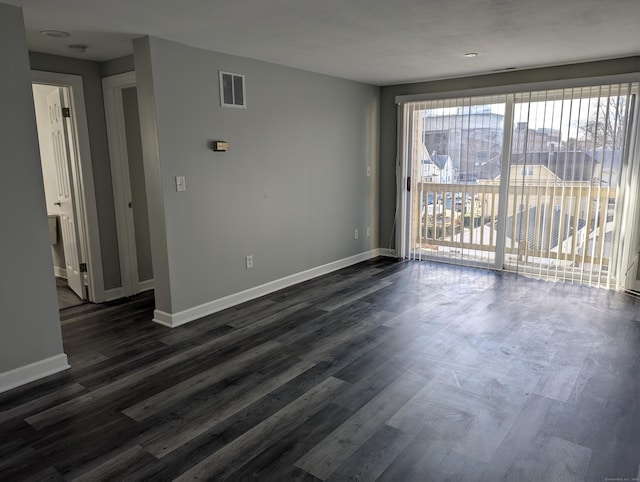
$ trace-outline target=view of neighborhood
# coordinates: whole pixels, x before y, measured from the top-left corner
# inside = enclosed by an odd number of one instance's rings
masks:
[[[557,92],[546,93],[545,100],[516,100],[512,112],[513,124],[511,130],[505,133],[506,102],[453,105],[435,101],[415,110],[413,116],[413,178],[415,182],[413,207],[412,230],[413,254],[418,257],[435,257],[490,264],[494,262],[500,224],[505,223],[504,260],[506,269],[537,271],[546,277],[599,276],[608,270],[615,225],[616,196],[625,147],[628,97],[624,95],[593,95],[593,90],[559,98]],[[502,214],[499,210],[501,186],[507,198]],[[507,158],[503,160],[505,141],[510,143]],[[510,166],[503,174],[504,162]],[[500,179],[508,172],[508,180]]]
[[[579,102],[566,101],[555,101],[515,104],[515,118],[511,140],[511,164],[543,167],[538,172],[547,180],[566,181],[570,180],[593,181],[616,185],[625,139],[626,113],[626,100],[609,97],[605,99],[583,99]],[[504,131],[504,104],[493,104],[468,107],[423,110],[421,119],[423,138],[421,158],[423,164],[424,176],[431,176],[433,182],[460,182],[465,183],[483,180],[496,180],[501,172]],[[532,114],[542,110],[546,111],[541,118]],[[569,122],[563,115],[573,116]],[[576,104],[568,107],[562,105],[572,103]]]

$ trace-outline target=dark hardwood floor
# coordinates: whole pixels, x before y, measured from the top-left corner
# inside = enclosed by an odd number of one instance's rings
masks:
[[[101,305],[84,305],[62,311],[64,344],[72,369],[0,395],[0,480],[219,480],[314,481],[541,480],[637,480],[640,462],[640,302],[624,294],[443,265],[378,258],[287,289],[172,330],[150,322],[154,302],[150,294]]]

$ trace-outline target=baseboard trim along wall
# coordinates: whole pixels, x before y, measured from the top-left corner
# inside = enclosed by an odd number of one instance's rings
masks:
[[[291,275],[203,304],[183,311],[171,314],[155,309],[153,321],[167,327],[174,328],[203,317],[260,297],[290,286],[309,280],[384,254],[378,249],[374,249]]]
[[[111,289],[105,291],[105,302],[107,302],[122,298],[124,297],[124,289],[121,287]],[[140,293],[154,289],[154,279],[143,281],[138,283],[138,287],[137,292]]]
[[[66,354],[62,353],[21,367],[16,368],[0,374],[0,393],[48,376],[70,368]]]
[[[55,277],[60,278],[67,279],[67,272],[65,268],[54,266],[54,273]]]
[[[151,280],[142,281],[138,283],[138,292],[140,293],[146,291],[148,291],[154,289],[154,279],[149,279]]]
[[[383,248],[381,248],[377,251],[379,251],[379,256],[390,257],[396,258],[397,257],[395,249]]]
[[[124,288],[121,287],[112,289],[105,291],[105,301],[107,302],[115,300],[123,297],[124,295],[123,289]]]

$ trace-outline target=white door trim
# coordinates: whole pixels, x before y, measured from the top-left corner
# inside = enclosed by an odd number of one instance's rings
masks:
[[[105,301],[104,284],[96,202],[89,136],[82,77],[77,75],[31,70],[33,83],[66,87],[70,88],[71,96],[72,127],[71,131],[72,147],[77,155],[74,156],[75,170],[80,176],[72,176],[76,195],[75,203],[78,216],[77,224],[79,233],[81,262],[87,263],[88,268],[87,279],[89,301],[98,303]]]
[[[123,89],[136,86],[136,77],[135,72],[127,72],[102,79],[106,121],[114,200],[122,289],[122,296],[130,296],[141,291],[140,282],[138,278],[137,254],[135,240],[135,229],[129,205],[132,198],[129,171],[128,156],[122,94]]]
[[[396,226],[395,249],[396,253],[399,258],[408,258],[410,254],[409,242],[411,234],[410,232],[409,211],[411,204],[411,193],[407,188],[407,180],[410,170],[408,155],[406,153],[411,141],[408,137],[407,132],[408,117],[406,111],[405,104],[397,104],[397,127],[396,182],[396,187],[398,195],[396,202]]]

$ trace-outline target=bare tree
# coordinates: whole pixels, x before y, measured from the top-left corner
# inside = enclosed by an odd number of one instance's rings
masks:
[[[580,129],[583,137],[580,142],[585,150],[589,150],[599,148],[606,150],[613,150],[620,149],[624,146],[626,135],[626,128],[628,112],[627,100],[627,96],[612,96],[605,99],[599,99],[597,108],[592,112],[586,125]]]

